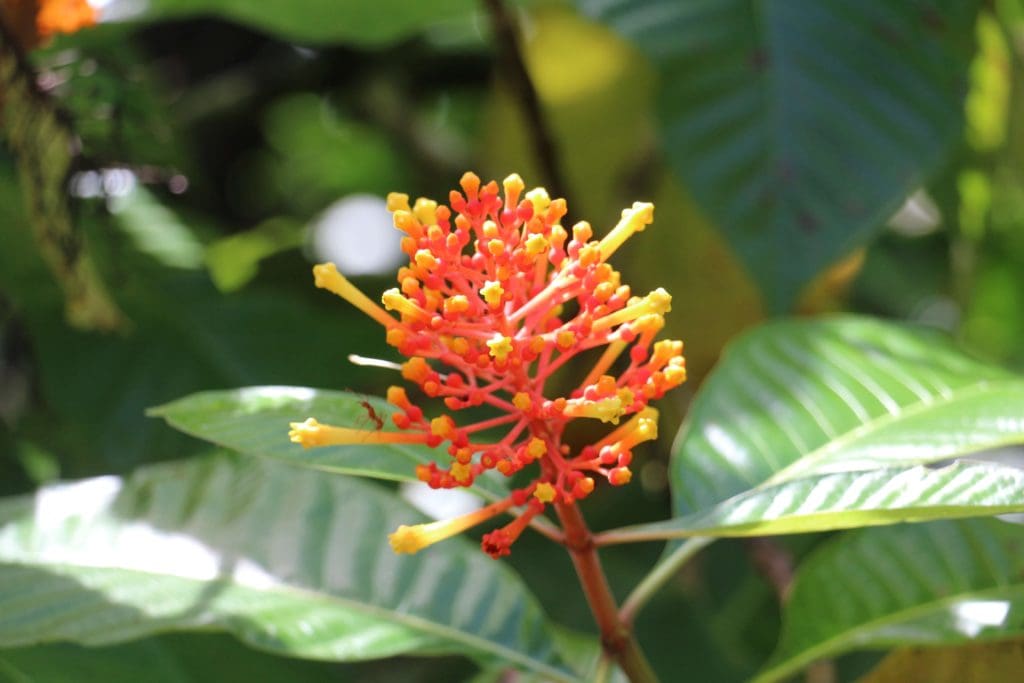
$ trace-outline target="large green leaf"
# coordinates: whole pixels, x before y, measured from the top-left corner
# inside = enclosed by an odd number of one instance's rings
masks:
[[[246,683],[257,680],[263,683],[318,683],[328,679],[341,680],[338,674],[361,665],[307,661],[275,656],[246,647],[230,636],[206,632],[166,634],[106,647],[86,647],[64,643],[55,643],[0,650],[0,683],[136,683],[143,680],[147,683],[192,683],[215,680],[221,683]],[[357,677],[343,677],[348,682]]]
[[[738,494],[824,474],[910,467],[962,456],[1002,445],[1024,442],[1024,379],[963,355],[939,332],[852,316],[810,321],[778,321],[753,330],[728,347],[717,369],[703,386],[674,445],[671,472],[676,515],[707,510]],[[919,471],[918,477],[938,476]]]
[[[776,310],[788,309],[801,287],[822,268],[862,242],[938,167],[961,136],[967,67],[972,53],[977,0],[907,0],[895,3],[807,0],[576,0],[584,11],[606,22],[645,51],[662,73],[659,103],[666,157],[705,209],[718,222]]]
[[[901,522],[993,515],[1024,511],[1024,469],[987,463],[957,462],[949,466],[933,469],[923,466],[822,474],[755,489],[731,498],[708,510],[660,522],[625,528],[605,535],[606,540],[616,538],[619,542],[699,536],[762,536],[890,524]]]
[[[783,633],[777,651],[756,681],[763,683],[779,680],[819,658],[832,656],[852,649],[879,648],[910,644],[933,645],[1024,636],[1024,543],[1018,527],[993,520],[968,520],[861,530],[840,536],[807,559],[798,571],[784,615]]]
[[[243,23],[296,41],[316,43],[345,42],[370,46],[391,43],[413,35],[427,27],[449,20],[471,16],[476,4],[471,0],[436,0],[432,2],[420,2],[416,0],[379,0],[372,2],[325,0],[214,0],[150,0],[146,7],[145,18],[179,17],[185,15],[214,15]],[[130,13],[127,0],[118,0]]]
[[[306,448],[290,442],[287,436],[290,422],[300,422],[311,416],[323,423],[374,431],[376,426],[363,403],[369,403],[376,417],[384,420],[384,430],[395,431],[388,418],[395,410],[383,400],[345,392],[321,390],[299,387],[276,387],[270,386],[198,393],[149,410],[148,415],[165,418],[172,426],[192,435],[241,452],[266,457],[304,467],[330,472],[395,480],[416,481],[415,466],[438,458],[439,452],[424,446],[405,444],[371,444]],[[472,487],[486,497],[501,495],[506,491],[495,479],[481,478]]]
[[[88,649],[66,644],[53,644],[0,651],[0,683],[73,683],[77,681],[103,681],[107,683],[125,683],[142,679],[156,683],[185,683],[189,680],[173,657],[154,638],[102,649]]]
[[[369,484],[258,460],[221,456],[142,468],[129,478],[104,477],[42,489],[36,496],[0,501],[0,646],[9,647],[63,640],[89,645],[111,644],[170,630],[212,628],[227,630],[250,645],[281,654],[315,659],[354,660],[413,653],[466,655],[485,661],[500,659],[560,681],[575,678],[556,664],[551,633],[539,606],[514,573],[458,538],[409,556],[394,555],[384,537],[398,525],[420,517],[398,498]]]

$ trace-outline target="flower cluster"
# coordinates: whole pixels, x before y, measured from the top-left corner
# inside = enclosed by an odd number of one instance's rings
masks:
[[[657,436],[657,411],[647,405],[686,379],[682,341],[655,341],[672,298],[661,288],[638,298],[607,261],[626,239],[653,221],[653,204],[635,203],[608,234],[596,241],[589,223],[577,222],[569,232],[559,223],[567,212],[564,199],[551,199],[542,187],[527,192],[518,174],[504,179],[502,195],[496,182],[484,184],[471,172],[461,178],[462,192],[452,191],[448,207],[422,197],[410,206],[407,195],[392,193],[387,199],[410,263],[398,271],[398,286],[383,293],[381,308],[345,279],[331,262],[314,267],[315,284],[346,299],[386,327],[387,342],[407,358],[400,373],[425,396],[440,398],[449,411],[429,418],[399,385],[388,388],[387,399],[398,410],[391,416],[400,432],[373,432],[372,441],[415,442],[437,447],[447,444],[447,460],[419,466],[416,475],[433,488],[465,487],[490,469],[510,476],[531,465],[538,468],[532,482],[499,502],[455,520],[399,528],[390,538],[395,552],[413,552],[508,510],[515,513],[514,521],[484,536],[483,549],[493,557],[505,556],[514,540],[547,505],[568,505],[591,494],[597,477],[617,486],[629,482],[633,447]],[[292,425],[291,440],[306,446],[364,442],[368,435],[358,430],[322,425],[312,418]],[[597,361],[567,398],[546,395],[549,378],[571,360],[590,351]],[[602,439],[573,453],[561,440],[566,423],[582,417],[619,425]],[[450,413],[481,404],[496,409],[498,416],[460,427]],[[501,425],[508,429],[499,440],[480,440],[477,435]]]

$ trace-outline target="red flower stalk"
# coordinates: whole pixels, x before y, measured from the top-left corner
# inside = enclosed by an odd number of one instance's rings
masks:
[[[570,504],[591,494],[597,476],[616,486],[629,482],[633,446],[656,437],[657,411],[647,405],[686,379],[682,341],[654,341],[672,299],[662,288],[636,298],[607,260],[624,241],[653,221],[653,204],[636,202],[604,238],[593,241],[591,225],[580,221],[568,233],[559,222],[567,212],[564,199],[550,199],[542,187],[526,193],[518,174],[505,178],[503,198],[495,181],[482,186],[478,176],[467,172],[461,180],[462,192],[451,192],[450,208],[422,198],[410,207],[407,195],[392,193],[387,200],[410,264],[397,272],[399,286],[382,294],[383,310],[346,280],[331,262],[314,267],[315,284],[343,297],[386,327],[387,342],[408,358],[401,373],[427,396],[440,398],[450,412],[485,404],[498,410],[498,416],[461,427],[447,412],[429,419],[400,386],[390,386],[386,398],[399,410],[391,417],[401,432],[372,432],[322,425],[314,419],[292,424],[291,440],[306,447],[341,443],[414,442],[436,447],[447,444],[448,460],[417,467],[417,477],[434,488],[466,487],[489,469],[510,476],[533,464],[539,470],[532,482],[499,502],[455,520],[399,528],[390,538],[395,552],[412,552],[514,508],[521,509],[513,522],[484,536],[483,549],[493,557],[505,556],[520,533],[549,503]],[[545,390],[549,378],[575,356],[604,346],[593,368],[568,397],[549,397]],[[598,442],[573,453],[561,440],[567,422],[583,417],[621,425]],[[495,442],[475,439],[478,432],[506,424],[508,432]],[[629,350],[616,375],[610,369]]]

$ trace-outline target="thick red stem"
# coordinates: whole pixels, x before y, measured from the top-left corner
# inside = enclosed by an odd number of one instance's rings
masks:
[[[565,538],[564,543],[569,551],[583,590],[600,632],[602,646],[607,656],[616,662],[632,683],[656,683],[657,679],[634,637],[630,626],[619,618],[618,609],[598,557],[593,537],[576,504],[555,503],[555,508],[562,525]]]

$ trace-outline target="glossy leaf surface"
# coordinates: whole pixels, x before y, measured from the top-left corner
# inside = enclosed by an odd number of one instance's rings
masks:
[[[171,630],[222,628],[252,646],[280,654],[313,659],[356,660],[417,653],[453,653],[486,661],[498,659],[561,681],[574,678],[557,665],[549,627],[538,605],[514,573],[459,538],[410,556],[393,554],[385,536],[400,524],[420,521],[420,516],[398,498],[367,483],[236,456],[222,456],[143,468],[129,478],[103,477],[45,488],[33,496],[0,502],[0,646],[10,647],[64,640],[87,645],[113,644]]]
[[[803,285],[822,269],[864,241],[939,167],[962,133],[962,113],[978,3],[928,0],[887,3],[804,0],[703,0],[691,1],[577,0],[582,10],[615,28],[649,56],[662,75],[659,107],[666,158],[707,212],[713,216],[763,290],[772,310],[788,310]]]
[[[748,332],[728,347],[719,366],[702,388],[674,445],[671,475],[677,516],[708,510],[738,494],[824,474],[910,467],[960,457],[986,449],[1024,441],[1024,381],[1005,370],[973,360],[956,349],[944,335],[931,330],[850,316],[810,321],[779,321]]]
[[[257,455],[308,468],[332,472],[385,479],[415,481],[415,466],[438,458],[438,452],[424,446],[405,444],[359,444],[306,449],[288,440],[289,422],[300,422],[312,416],[322,423],[377,432],[374,416],[383,420],[383,430],[396,431],[388,418],[395,409],[382,400],[354,393],[295,387],[250,387],[233,390],[204,392],[185,397],[150,410],[151,416],[164,418],[172,426],[189,434],[244,453]],[[482,478],[472,487],[487,498],[502,493],[502,485],[495,480]],[[364,402],[375,411],[372,417]]]
[[[1019,637],[1024,631],[1024,544],[1017,527],[994,520],[969,520],[862,530],[845,534],[823,547],[806,560],[798,571],[784,615],[783,635],[777,651],[757,681],[763,683],[782,679],[818,658],[829,657],[851,649],[880,648],[896,645],[936,645]]]
[[[992,463],[959,462],[937,469],[920,466],[822,474],[755,489],[729,499],[707,511],[655,523],[618,530],[614,534],[620,541],[699,536],[764,536],[892,524],[902,522],[993,515],[1024,511],[1024,470]]]

